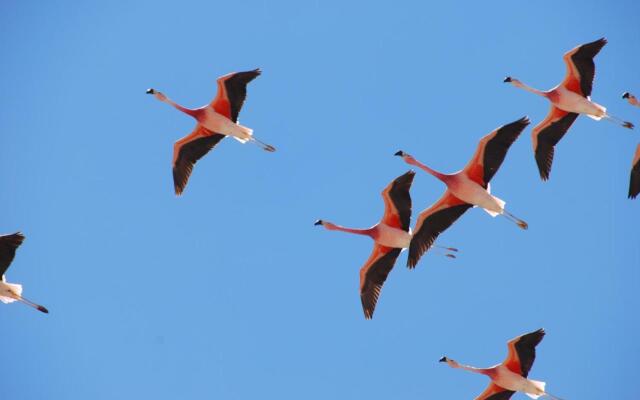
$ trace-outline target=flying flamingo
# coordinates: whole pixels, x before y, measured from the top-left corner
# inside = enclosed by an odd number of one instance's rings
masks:
[[[260,68],[251,71],[231,73],[217,79],[218,91],[216,97],[210,104],[196,109],[186,108],[172,101],[162,93],[152,88],[147,90],[146,94],[152,94],[155,98],[172,106],[197,120],[197,125],[190,134],[177,141],[174,145],[173,162],[173,174],[175,191],[176,195],[180,195],[186,186],[195,163],[206,154],[226,136],[231,136],[242,143],[253,142],[269,152],[275,151],[274,147],[264,143],[255,138],[251,129],[237,123],[239,113],[245,101],[247,84],[261,74]]]
[[[445,356],[441,358],[439,362],[446,362],[451,368],[458,368],[488,376],[492,381],[484,392],[474,399],[476,400],[507,400],[517,391],[522,392],[534,399],[543,396],[548,396],[554,399],[559,399],[545,391],[546,382],[526,379],[536,357],[535,347],[541,342],[545,334],[544,328],[539,330],[517,337],[508,342],[508,356],[502,363],[489,368],[477,368],[461,364]]]
[[[0,283],[0,302],[7,304],[15,301],[19,301],[32,307],[44,313],[48,313],[47,309],[26,299],[22,295],[22,285],[18,284],[7,283],[4,275],[7,270],[14,259],[16,250],[22,243],[25,237],[19,232],[13,234],[0,236],[0,274],[1,278]]]
[[[630,177],[630,181],[628,198],[633,199],[640,193],[640,144],[636,147],[636,151],[633,159],[631,172]]]
[[[565,54],[563,58],[567,66],[567,72],[564,81],[549,91],[541,91],[530,87],[512,77],[506,77],[503,81],[546,98],[551,102],[551,110],[545,119],[532,130],[532,138],[535,157],[542,180],[548,180],[554,155],[554,148],[568,130],[579,114],[584,114],[593,119],[598,120],[603,118],[620,124],[626,128],[633,129],[633,123],[623,121],[607,113],[606,108],[592,101],[590,97],[595,70],[593,59],[607,42],[604,37],[593,42],[576,47]]]
[[[384,215],[379,223],[368,229],[355,229],[343,227],[323,220],[317,220],[314,225],[322,225],[327,229],[369,236],[375,241],[373,252],[360,270],[360,293],[363,310],[366,319],[371,319],[383,285],[402,249],[409,247],[411,239],[410,222],[412,203],[409,191],[415,175],[415,171],[410,171],[392,181],[382,192],[385,208]],[[457,251],[453,247],[446,250]]]
[[[505,210],[505,202],[490,194],[490,181],[501,165],[511,145],[530,122],[526,116],[516,121],[498,128],[481,139],[474,155],[464,169],[452,174],[444,174],[434,170],[416,160],[410,155],[400,150],[395,155],[403,158],[406,163],[416,166],[437,178],[447,185],[447,189],[442,197],[435,203],[420,214],[416,223],[409,249],[409,255],[407,264],[408,268],[414,268],[423,254],[429,249],[439,235],[450,226],[468,209],[475,205],[481,207],[492,216],[502,215],[514,222],[522,229],[528,229],[528,224]]]
[[[625,92],[622,97],[623,99],[627,99],[628,103],[632,105],[640,107],[640,101],[632,94],[628,92]]]

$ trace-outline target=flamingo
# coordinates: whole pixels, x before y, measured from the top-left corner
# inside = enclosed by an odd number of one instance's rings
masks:
[[[535,348],[541,341],[545,334],[544,329],[540,329],[515,338],[508,342],[508,356],[502,363],[489,368],[477,368],[461,364],[445,356],[441,358],[439,362],[446,362],[450,367],[462,369],[488,376],[492,381],[484,392],[474,399],[476,400],[507,400],[517,391],[522,392],[534,399],[543,396],[548,396],[554,399],[559,399],[545,391],[546,383],[526,378],[534,362],[536,354]]]
[[[632,123],[624,121],[607,113],[606,108],[592,101],[590,97],[595,70],[593,59],[607,42],[604,37],[593,42],[578,46],[566,53],[563,58],[567,66],[567,72],[564,81],[549,91],[541,91],[528,86],[517,79],[510,77],[504,78],[505,82],[528,91],[547,98],[551,103],[551,109],[546,118],[533,129],[532,134],[533,147],[536,161],[541,179],[545,181],[549,179],[554,153],[554,148],[571,126],[579,114],[584,114],[595,120],[600,120],[604,118],[630,129],[634,127]]]
[[[638,194],[640,194],[640,144],[638,144],[632,163],[632,167],[630,177],[630,181],[628,198],[635,199]]]
[[[456,221],[465,211],[473,206],[480,206],[493,217],[501,215],[514,222],[521,228],[525,230],[529,227],[527,223],[505,210],[505,202],[490,194],[490,180],[500,167],[510,147],[529,123],[527,116],[498,128],[481,139],[474,155],[464,169],[452,174],[444,174],[434,170],[423,164],[410,155],[400,150],[394,155],[402,157],[405,162],[418,167],[437,178],[447,185],[447,189],[442,197],[435,203],[425,210],[421,212],[415,225],[413,237],[410,244],[407,265],[410,269],[414,268],[423,254],[428,250],[439,235]]]
[[[625,92],[622,97],[623,99],[627,99],[628,103],[635,106],[640,107],[640,101],[632,94],[628,92]]]
[[[0,235],[0,274],[1,278],[0,283],[0,302],[7,304],[15,301],[19,301],[32,307],[44,313],[48,313],[48,310],[44,307],[28,300],[22,296],[22,285],[9,283],[6,280],[4,275],[7,270],[14,259],[16,250],[22,243],[25,238],[23,234],[17,231],[16,233],[7,235]]]
[[[199,108],[193,109],[186,108],[172,101],[162,93],[152,88],[145,91],[160,101],[167,103],[182,112],[196,119],[197,123],[193,131],[188,135],[175,142],[172,162],[175,193],[181,195],[186,186],[194,165],[226,136],[231,136],[242,143],[251,142],[270,152],[276,151],[274,147],[260,141],[254,137],[252,129],[243,126],[238,123],[238,115],[245,101],[247,84],[261,74],[260,68],[250,71],[230,73],[217,79],[218,92],[214,100],[209,104]]]
[[[371,320],[382,288],[402,249],[409,247],[411,239],[410,222],[412,203],[409,191],[415,175],[415,171],[409,171],[394,180],[381,192],[385,207],[384,215],[379,223],[368,229],[355,229],[343,227],[324,220],[317,220],[314,225],[322,226],[328,230],[341,231],[371,237],[375,242],[373,252],[360,270],[360,295],[365,318]],[[454,248],[445,248],[451,251],[458,251]],[[450,253],[448,256],[454,258]]]

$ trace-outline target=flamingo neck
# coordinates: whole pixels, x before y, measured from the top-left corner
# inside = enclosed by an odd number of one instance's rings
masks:
[[[331,230],[340,231],[349,233],[374,237],[375,233],[375,228],[360,229],[350,228],[345,227],[337,225],[330,223],[325,223],[325,229]]]
[[[447,183],[449,179],[450,176],[446,174],[441,173],[427,166],[416,160],[412,164],[416,166],[435,177],[445,183]]]
[[[176,103],[170,99],[166,97],[164,99],[160,99],[160,101],[164,102],[172,106],[182,112],[193,117],[195,117],[196,112],[195,110],[184,107],[179,104]]]
[[[525,90],[538,95],[545,97],[547,97],[547,92],[541,91],[532,87],[529,86],[519,81],[515,80],[514,79],[513,84],[513,85],[517,87]]]
[[[484,374],[482,375],[492,376],[494,373],[494,368],[478,368],[466,365],[460,364],[456,362],[455,364],[450,364],[452,368],[457,368],[466,370],[475,373]]]

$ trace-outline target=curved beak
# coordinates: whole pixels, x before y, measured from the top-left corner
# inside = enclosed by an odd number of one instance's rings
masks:
[[[155,94],[155,90],[152,88],[150,88],[146,90],[146,94]]]
[[[323,221],[319,219],[317,220],[316,220],[314,224],[315,226],[322,225],[323,223]]]
[[[406,154],[401,150],[397,151],[394,155],[395,156],[400,156],[402,157]]]
[[[625,92],[622,96],[623,99],[628,99],[630,95],[630,93],[629,92]]]
[[[512,82],[512,78],[510,77],[505,77],[503,81],[505,83],[507,83]]]
[[[440,360],[439,358],[439,362],[447,362],[447,360],[448,360],[446,356],[443,356]]]

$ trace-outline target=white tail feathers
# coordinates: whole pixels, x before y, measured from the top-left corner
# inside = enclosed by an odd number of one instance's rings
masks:
[[[505,207],[506,202],[501,199],[494,196],[492,196],[493,198],[498,204],[501,210],[504,210],[504,205]],[[496,216],[501,214],[501,212],[497,212],[489,210],[485,208],[483,208],[487,213],[493,217],[497,217]]]
[[[605,107],[593,102],[591,102],[593,105],[601,111],[601,115],[599,116],[589,114],[585,114],[589,117],[597,121],[601,120],[601,119],[607,115],[606,111],[608,110]]]
[[[22,285],[18,284],[14,284],[3,282],[2,281],[2,285],[6,285],[11,291],[19,296],[21,296],[22,292]],[[2,295],[3,290],[2,286],[0,286],[0,302],[4,303],[5,304],[11,303],[16,301],[17,300],[11,297],[7,297]]]
[[[542,394],[536,394],[526,393],[527,395],[533,399],[537,399],[542,396],[546,394],[545,392],[545,388],[546,384],[545,382],[533,380],[529,379],[529,380],[536,388],[540,390]]]
[[[236,127],[237,128],[235,133],[233,136],[235,139],[244,144],[245,143],[251,139],[253,134],[253,130],[244,126],[237,124]]]

